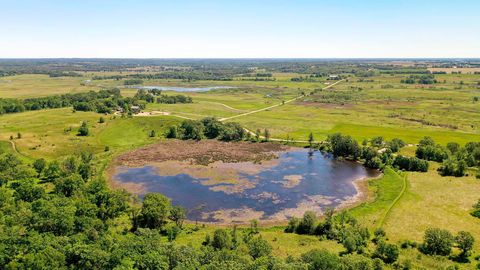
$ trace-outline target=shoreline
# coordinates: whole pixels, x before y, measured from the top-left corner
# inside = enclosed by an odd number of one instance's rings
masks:
[[[342,202],[334,208],[334,212],[339,212],[343,210],[347,210],[358,206],[363,203],[368,202],[375,199],[369,191],[368,186],[369,181],[381,178],[384,174],[379,170],[379,174],[371,177],[367,176],[358,178],[352,181],[352,183],[357,193],[350,198]],[[185,223],[190,224],[194,224],[210,226],[215,226],[226,227],[234,225],[241,226],[249,226],[251,222],[211,222],[203,221],[185,220]],[[259,227],[265,227],[286,226],[290,220],[263,219],[265,220],[257,219]],[[322,218],[324,213],[316,213],[318,218]]]
[[[206,221],[184,220],[189,224],[197,224],[221,226],[228,226],[235,225],[244,226],[249,224],[250,220],[256,219],[261,227],[279,226],[287,225],[289,217],[298,216],[301,212],[295,213],[294,208],[284,209],[275,214],[262,220],[263,212],[248,208],[239,208],[237,209],[221,209],[204,214],[219,215],[218,221]],[[352,208],[374,199],[369,189],[369,181],[383,176],[383,172],[376,170],[371,170],[364,167],[367,170],[366,175],[350,180],[356,192],[354,195],[341,198],[339,203],[334,207],[335,212],[339,212],[343,210]],[[136,163],[133,167],[132,164],[123,164],[115,157],[105,172],[107,179],[107,184],[114,189],[121,189],[126,191],[134,196],[141,194],[144,190],[141,183],[130,182],[122,183],[115,178],[115,175],[122,171],[121,167],[124,169],[146,166],[151,166],[155,167],[155,164],[150,161],[146,160],[144,164]],[[317,217],[323,217],[324,209],[327,207],[317,201],[313,200],[312,210],[316,212]],[[281,153],[297,148],[297,147],[288,147],[281,145],[281,151],[265,151],[276,155],[274,158],[270,157],[265,160],[269,161],[277,159]],[[307,211],[309,207],[299,203],[295,208],[300,210],[303,209]],[[239,220],[228,220],[239,214],[245,216]],[[124,157],[132,152],[123,153]],[[155,146],[163,145],[163,142]],[[211,165],[203,165],[208,168]],[[256,165],[263,166],[261,163]],[[324,196],[329,200],[328,196]],[[304,148],[298,148],[300,150]],[[254,161],[248,161],[254,163]]]

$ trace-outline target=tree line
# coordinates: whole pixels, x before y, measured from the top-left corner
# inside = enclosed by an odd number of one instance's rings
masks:
[[[166,138],[174,138],[186,140],[218,139],[225,141],[240,141],[246,138],[248,134],[240,124],[234,122],[224,123],[212,117],[208,117],[201,120],[185,120],[178,126],[170,126],[166,134]]]
[[[466,175],[468,167],[476,167],[480,166],[480,142],[467,142],[463,148],[458,143],[452,142],[448,143],[446,147],[436,144],[434,140],[430,137],[425,137],[420,140],[415,153],[415,157],[409,157],[398,154],[396,154],[405,144],[402,140],[395,138],[390,141],[386,141],[381,137],[374,137],[370,141],[364,140],[361,145],[351,137],[339,133],[328,136],[326,144],[319,145],[320,150],[328,152],[332,154],[334,158],[343,158],[356,161],[361,159],[366,167],[377,169],[382,169],[386,166],[392,166],[400,170],[425,172],[428,171],[429,165],[428,161],[433,161],[441,163],[438,172],[443,176],[456,176],[458,177]],[[478,175],[480,178],[480,171]]]
[[[112,89],[102,90],[97,92],[91,91],[84,93],[80,93],[56,95],[44,97],[22,99],[4,99],[0,98],[0,114],[16,113],[20,112],[45,109],[60,108],[68,107],[72,106],[75,111],[92,111],[100,113],[111,113],[117,111],[121,111],[124,113],[130,113],[132,106],[138,106],[141,110],[145,108],[147,103],[152,102],[173,104],[178,103],[193,103],[192,98],[184,95],[163,95],[160,90],[154,89],[146,90],[142,89],[138,90],[134,97],[123,97],[117,87]]]
[[[93,111],[101,113],[110,113],[119,109],[129,111],[131,106],[136,106],[145,107],[145,102],[136,98],[126,97],[122,97],[119,89],[115,88],[114,89],[102,90],[97,92],[93,91],[82,93],[55,95],[46,97],[30,98],[21,100],[19,99],[0,99],[0,114],[13,113],[36,110],[68,107],[72,106],[74,110],[81,111]]]
[[[438,82],[433,74],[425,74],[423,75],[411,75],[406,78],[401,80],[401,83],[410,84],[434,84]]]
[[[167,71],[160,73],[150,74],[144,73],[140,73],[124,75],[95,76],[92,77],[93,80],[112,80],[131,79],[131,78],[144,80],[165,79],[178,79],[187,81],[204,80],[225,81],[229,81],[233,80],[233,74],[220,72],[208,71],[197,71],[193,70],[191,71]]]

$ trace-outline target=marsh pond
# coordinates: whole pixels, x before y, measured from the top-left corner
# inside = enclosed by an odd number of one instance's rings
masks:
[[[169,145],[163,144],[167,149],[162,149],[162,144],[153,149],[145,148],[126,155],[113,168],[112,180],[116,186],[124,188],[141,196],[150,192],[159,192],[171,198],[174,205],[180,205],[188,210],[187,219],[194,221],[221,223],[243,223],[253,219],[268,221],[284,221],[293,216],[300,216],[308,209],[320,213],[328,207],[342,207],[350,204],[360,197],[357,180],[378,176],[379,172],[367,169],[360,164],[353,162],[335,160],[319,151],[311,152],[307,149],[299,148],[261,149],[257,151],[248,149],[248,144],[241,144],[246,149],[230,149],[232,153],[227,149],[236,144],[226,143],[225,145],[211,146],[197,146],[189,156],[187,149],[173,158],[167,159]]]

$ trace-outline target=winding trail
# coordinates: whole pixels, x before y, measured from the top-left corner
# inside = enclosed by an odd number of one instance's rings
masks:
[[[248,112],[233,116],[219,119],[219,121],[224,121],[229,120],[240,117],[256,113],[268,110],[273,108],[278,107],[291,102],[295,101],[300,98],[304,97],[306,95],[301,95],[294,98],[281,103],[277,104],[271,106],[256,110]],[[345,80],[343,79],[338,81],[323,88],[323,90],[330,88],[339,83]]]
[[[15,142],[13,140],[9,140],[10,144],[11,142],[12,148],[14,151],[15,152],[20,155],[20,153],[17,148]]]
[[[237,109],[230,106],[226,104],[218,102],[206,101],[200,101],[206,103],[217,104],[222,106],[228,109],[239,112],[243,112],[246,110]]]
[[[395,206],[405,193],[408,185],[407,177],[407,173],[403,176],[399,175],[403,180],[403,184],[402,189],[398,195],[387,209],[385,213],[380,220],[380,221],[377,227],[380,228],[382,228],[385,222],[385,221],[393,208]]]
[[[306,95],[301,95],[281,103],[270,106],[264,108],[251,111],[236,115],[228,117],[220,118],[219,120],[221,122],[252,114],[272,109],[297,100],[305,96]],[[154,113],[149,115],[135,115],[138,116],[152,116],[160,114],[161,115],[165,115],[182,118],[182,119],[195,120],[192,118],[176,114],[169,112],[162,112],[157,114]],[[300,143],[310,143],[306,140],[295,140],[275,138],[270,138],[269,141],[283,142]],[[225,104],[217,102],[214,102],[204,101],[208,103],[218,104],[223,106],[229,109],[239,111],[243,110],[236,109]],[[336,85],[345,80],[346,79],[342,79],[321,89],[324,90],[330,88]],[[255,136],[254,132],[246,128],[243,129],[251,135]],[[324,141],[315,141],[312,143],[320,143]],[[265,139],[265,136],[259,136],[260,138]],[[196,115],[198,114],[193,114],[189,113],[192,115]]]

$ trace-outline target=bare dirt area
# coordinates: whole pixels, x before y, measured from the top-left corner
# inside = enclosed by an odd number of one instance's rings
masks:
[[[315,107],[327,109],[350,109],[354,107],[355,105],[350,103],[346,103],[342,104],[338,103],[328,103],[309,101],[299,101],[295,104],[299,105],[311,107]]]
[[[169,161],[177,161],[188,162],[193,165],[203,165],[205,166],[218,161],[226,163],[252,162],[259,163],[276,158],[278,152],[287,150],[289,147],[280,144],[272,143],[225,142],[214,140],[191,141],[169,140],[154,145],[150,145],[124,154],[115,159],[114,164],[118,166],[136,167],[151,163],[155,163]]]

